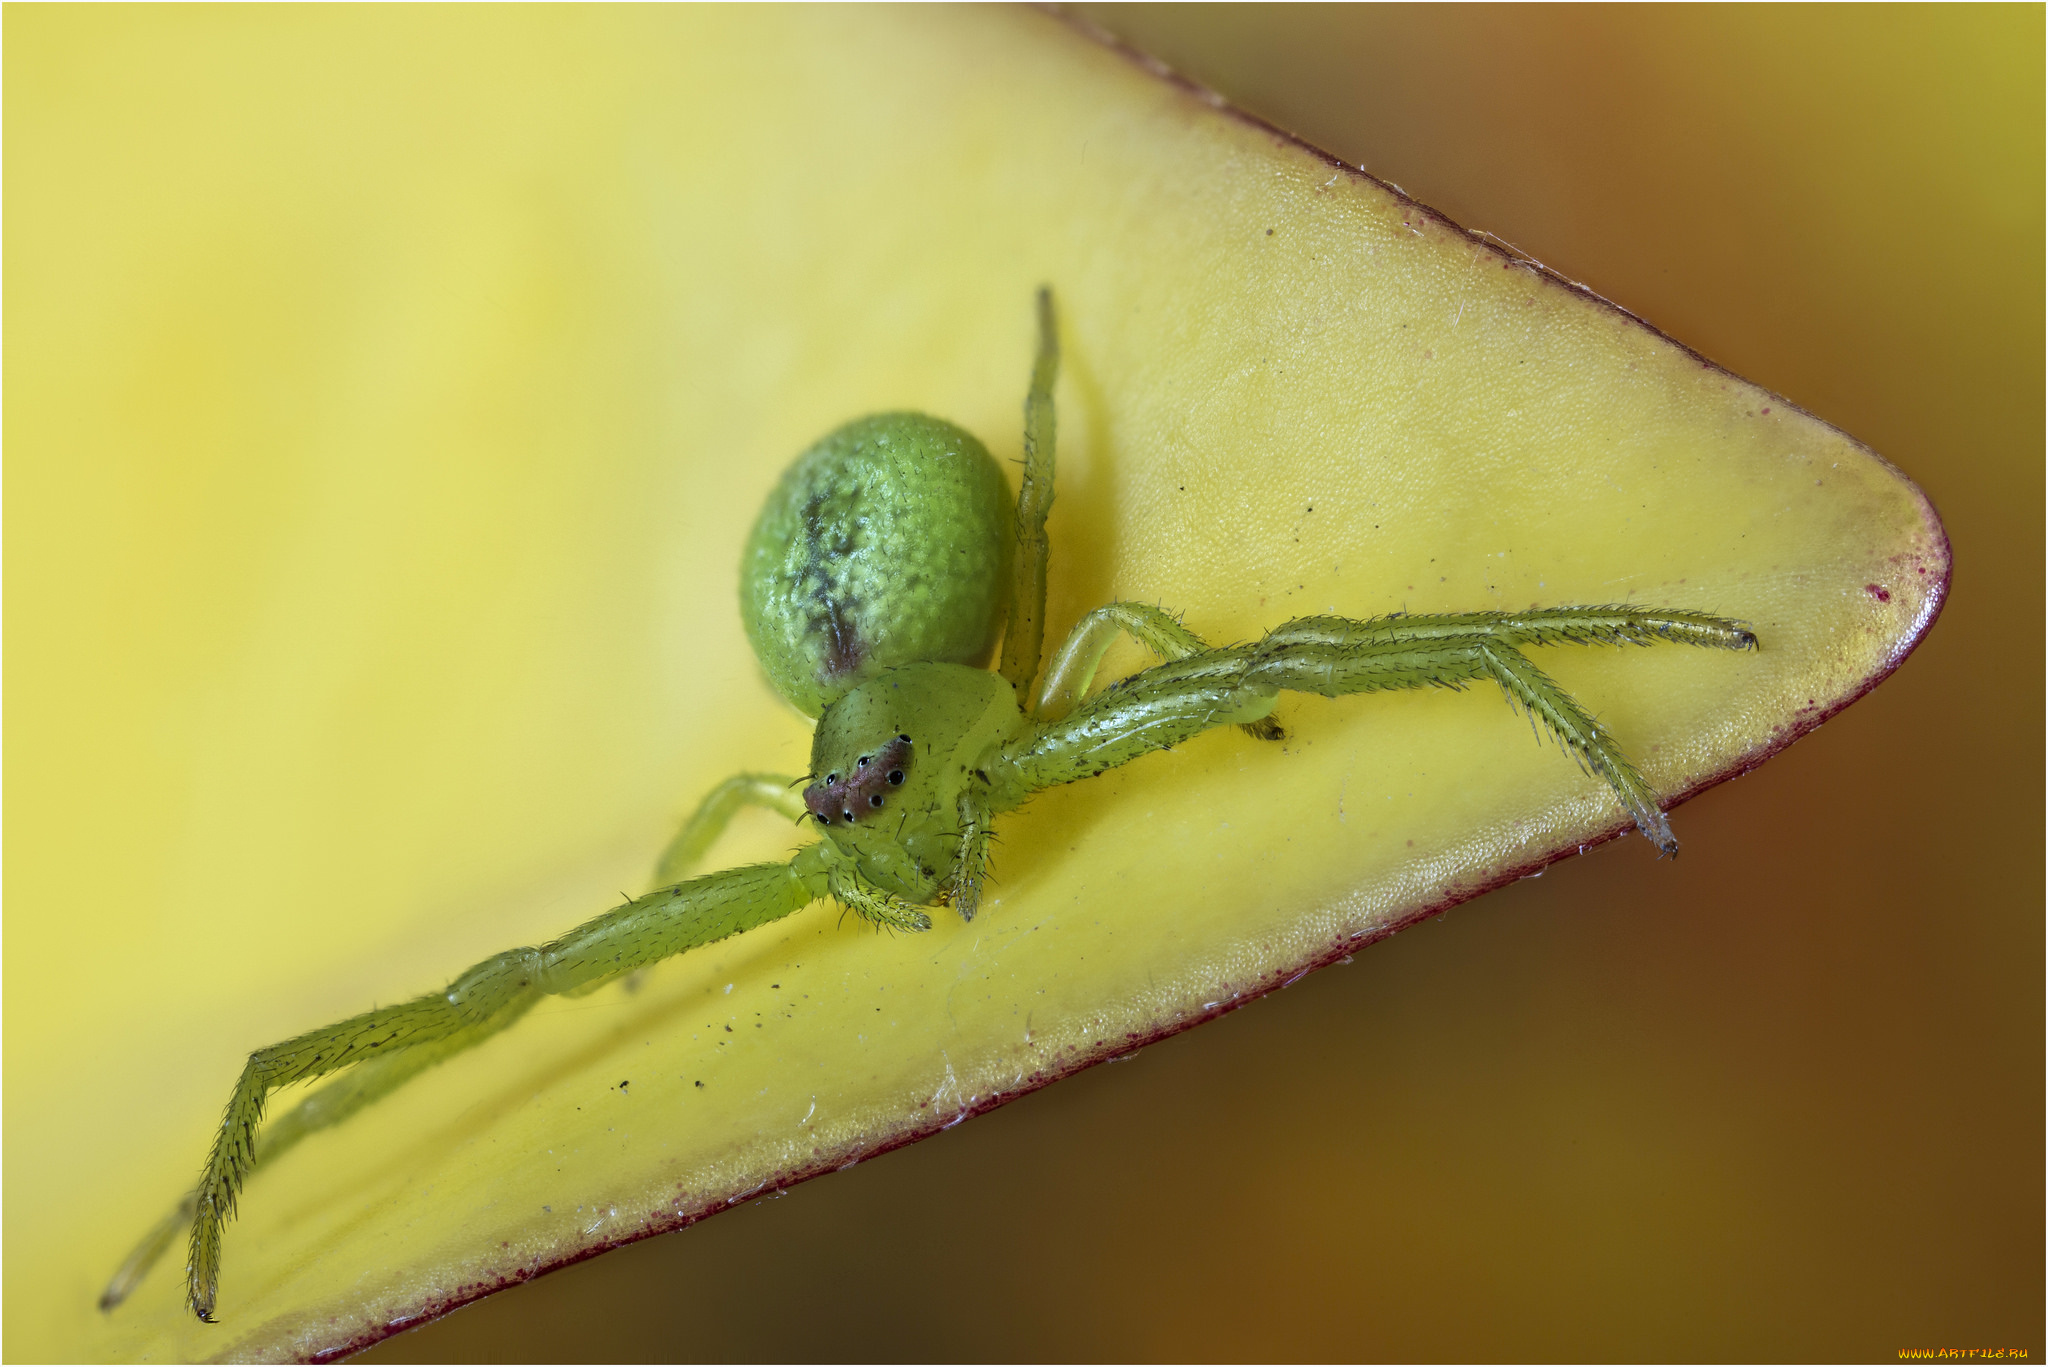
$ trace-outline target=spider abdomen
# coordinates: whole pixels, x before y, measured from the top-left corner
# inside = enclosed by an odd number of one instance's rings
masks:
[[[774,687],[799,709],[814,717],[864,679],[892,666],[918,662],[985,664],[1001,627],[1010,560],[1010,496],[998,465],[977,438],[949,423],[913,412],[863,418],[834,431],[794,462],[771,494],[749,538],[742,562],[742,607],[751,642]]]

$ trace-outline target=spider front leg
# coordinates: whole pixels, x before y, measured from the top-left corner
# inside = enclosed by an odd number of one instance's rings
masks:
[[[392,1092],[421,1073],[491,1037],[520,1018],[536,998],[528,997],[477,1029],[460,1032],[441,1041],[367,1059],[320,1088],[263,1128],[258,1136],[250,1175],[262,1170],[311,1134],[338,1124]],[[134,1248],[111,1277],[98,1302],[99,1310],[110,1311],[125,1301],[165,1253],[180,1231],[189,1229],[197,1211],[198,1194],[190,1191]]]
[[[194,1195],[187,1284],[189,1305],[198,1318],[211,1322],[217,1289],[223,1231],[256,1158],[256,1129],[271,1091],[365,1062],[396,1069],[407,1054],[499,1028],[542,996],[569,994],[792,913],[826,893],[827,873],[807,851],[788,864],[763,864],[727,870],[639,897],[539,947],[522,947],[493,956],[460,975],[444,991],[359,1015],[252,1053],[236,1086]]]
[[[246,1178],[277,1159],[308,1135],[342,1122],[428,1069],[481,1043],[519,1019],[538,997],[529,993],[477,1028],[457,1032],[444,1039],[365,1059],[275,1119],[260,1132]],[[657,862],[653,885],[659,889],[680,882],[699,861],[738,812],[746,806],[761,806],[798,821],[806,814],[795,786],[803,781],[773,774],[738,774],[713,789],[683,825]],[[169,1248],[178,1231],[193,1223],[199,1196],[192,1191],[140,1240],[110,1279],[98,1302],[100,1310],[111,1311],[128,1297]],[[605,985],[602,978],[576,990],[581,994]]]
[[[1648,784],[1598,722],[1520,652],[1519,646],[1558,644],[1644,644],[1666,641],[1723,649],[1755,649],[1756,636],[1737,623],[1701,613],[1616,607],[1569,607],[1518,614],[1484,613],[1358,620],[1330,617],[1297,619],[1250,645],[1201,652],[1130,676],[1083,702],[1066,716],[1029,727],[1005,752],[1001,786],[1008,807],[1038,789],[1089,777],[1153,750],[1167,748],[1217,725],[1253,722],[1268,715],[1281,689],[1335,696],[1392,689],[1464,686],[1477,679],[1494,678],[1512,704],[1527,710],[1580,762],[1607,782],[1644,835],[1666,853],[1676,853],[1676,842]]]

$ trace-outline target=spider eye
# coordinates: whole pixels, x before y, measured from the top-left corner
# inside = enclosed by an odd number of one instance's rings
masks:
[[[911,737],[906,733],[899,733],[897,740],[907,743],[911,742]]]
[[[888,782],[892,785],[899,786],[905,781],[905,774],[899,769],[893,770],[887,775]]]
[[[843,810],[842,815],[845,821],[849,823],[853,822],[854,816],[851,810]]]
[[[857,768],[866,768],[870,761],[870,757],[865,755],[858,758],[857,763]]]
[[[826,784],[829,786],[838,782],[840,777],[836,772],[827,775]]]
[[[868,800],[871,808],[881,808],[884,804],[884,799],[880,794],[870,795]]]

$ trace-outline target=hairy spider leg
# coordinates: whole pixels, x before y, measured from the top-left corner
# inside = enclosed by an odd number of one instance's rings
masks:
[[[250,1176],[274,1161],[311,1133],[334,1126],[436,1065],[483,1042],[519,1019],[539,997],[528,993],[478,1028],[457,1032],[441,1040],[366,1059],[274,1119],[257,1136]],[[778,775],[745,773],[729,777],[706,796],[658,860],[652,886],[662,889],[682,881],[739,811],[748,806],[766,807],[795,821],[805,814],[802,799],[793,789],[801,780]],[[123,1302],[167,1251],[178,1232],[193,1221],[199,1196],[191,1191],[142,1238],[111,1277],[98,1302],[100,1310],[111,1310]],[[599,978],[568,995],[582,995],[606,984]]]
[[[959,802],[960,846],[954,869],[951,890],[952,905],[964,921],[972,921],[977,913],[988,871],[993,812],[969,792],[964,792]]]
[[[1341,693],[1418,685],[1380,682],[1368,660],[1399,661],[1407,650],[1451,651],[1450,669],[1477,668],[1469,677],[1493,677],[1510,703],[1541,723],[1582,768],[1606,780],[1643,835],[1667,855],[1676,855],[1678,844],[1650,786],[1602,726],[1519,650],[1530,645],[1591,644],[1649,645],[1660,641],[1721,649],[1755,650],[1758,638],[1741,624],[1698,612],[1607,605],[1500,612],[1386,617],[1361,621],[1332,617],[1302,618],[1274,630],[1263,644],[1298,647],[1331,659],[1348,653],[1365,686],[1338,686]],[[1443,680],[1447,686],[1462,686],[1463,680]]]
[[[1007,810],[1037,790],[1093,776],[1149,752],[1170,747],[1215,726],[1252,722],[1269,714],[1281,689],[1334,696],[1394,689],[1462,686],[1489,676],[1585,766],[1608,782],[1643,834],[1668,855],[1678,848],[1653,791],[1604,728],[1517,649],[1520,645],[1576,643],[1646,644],[1661,640],[1724,649],[1755,649],[1756,636],[1739,624],[1702,613],[1618,607],[1565,607],[1519,614],[1485,613],[1361,620],[1321,617],[1292,620],[1253,644],[1199,652],[1127,677],[1081,703],[1064,718],[1036,721],[1006,750],[995,778],[996,810]]]
[[[1163,608],[1120,600],[1090,612],[1077,624],[1050,664],[1031,713],[1052,718],[1067,714],[1087,694],[1107,650],[1118,634],[1126,634],[1165,661],[1175,661],[1212,648]],[[1274,719],[1266,717],[1239,725],[1255,739],[1274,741],[1284,739],[1286,733]]]
[[[528,995],[480,1027],[455,1034],[436,1042],[370,1058],[324,1085],[264,1127],[257,1137],[251,1175],[269,1165],[312,1133],[337,1125],[423,1072],[493,1036],[520,1018],[537,998]],[[188,1194],[138,1243],[113,1275],[98,1302],[100,1310],[110,1311],[125,1300],[161,1258],[181,1230],[188,1229],[197,1211],[197,1190]]]
[[[664,887],[682,880],[699,862],[740,810],[751,805],[766,808],[797,822],[808,815],[801,795],[797,790],[804,780],[783,775],[743,773],[732,776],[711,790],[658,858],[652,883],[656,887]]]
[[[456,978],[444,991],[358,1015],[253,1053],[236,1085],[194,1196],[188,1267],[188,1301],[196,1316],[211,1323],[216,1296],[224,1225],[233,1215],[240,1188],[256,1162],[256,1129],[271,1091],[361,1063],[455,1040],[524,1011],[540,996],[567,994],[786,916],[824,895],[833,880],[812,845],[787,864],[760,864],[730,869],[636,898],[541,946],[512,949],[484,960]]]
[[[1016,546],[1012,561],[1012,579],[999,674],[1014,687],[1021,705],[1028,699],[1030,686],[1042,660],[1049,544],[1044,525],[1053,500],[1056,446],[1056,417],[1052,395],[1060,360],[1056,320],[1050,287],[1040,287],[1037,296],[1038,348],[1025,404],[1024,469],[1016,509]]]
[[[907,901],[877,886],[861,875],[851,863],[832,865],[827,878],[827,885],[833,897],[858,915],[879,927],[917,932],[931,929],[932,923],[928,915]]]

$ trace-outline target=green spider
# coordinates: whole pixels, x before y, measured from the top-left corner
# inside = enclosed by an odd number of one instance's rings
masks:
[[[1037,297],[1038,347],[1025,406],[1025,473],[1013,505],[997,462],[970,433],[920,413],[891,413],[854,421],[824,438],[787,471],[754,526],[741,565],[744,625],[771,684],[816,724],[808,776],[740,774],[713,790],[658,860],[654,890],[539,946],[510,949],[469,968],[441,992],[355,1016],[252,1053],[235,1088],[195,1191],[137,1247],[101,1297],[103,1310],[120,1304],[189,1220],[188,1305],[201,1320],[213,1321],[224,1229],[250,1172],[432,1065],[506,1027],[546,995],[579,995],[674,955],[761,926],[827,897],[876,926],[923,932],[933,925],[924,907],[948,904],[970,921],[981,903],[993,821],[1044,789],[1090,777],[1227,724],[1269,741],[1284,735],[1272,715],[1281,690],[1333,695],[1493,681],[1614,792],[1641,832],[1668,855],[1678,847],[1653,791],[1599,723],[1520,652],[1530,645],[1675,643],[1752,650],[1757,637],[1738,623],[1698,612],[1605,605],[1356,620],[1330,616],[1293,619],[1252,644],[1211,647],[1161,608],[1119,601],[1085,615],[1032,689],[1040,670],[1054,455],[1057,336],[1050,293]],[[682,880],[735,814],[753,804],[814,825],[819,838],[788,859]],[[1163,662],[1090,693],[1102,657],[1120,633],[1147,647]],[[270,1092],[351,1068],[277,1121],[256,1137]],[[984,668],[1001,637],[999,672]]]

